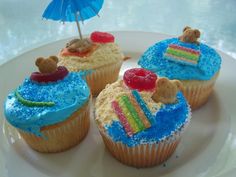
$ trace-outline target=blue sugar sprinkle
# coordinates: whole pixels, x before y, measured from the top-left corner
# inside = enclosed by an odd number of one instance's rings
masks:
[[[165,40],[159,42],[152,46],[143,54],[139,60],[138,64],[142,67],[146,69],[150,70],[156,73],[162,77],[167,77],[171,79],[190,80],[209,80],[219,71],[221,63],[221,58],[217,52],[213,49],[206,45],[201,43],[199,45],[181,42],[178,38],[174,38]],[[173,62],[164,58],[164,54],[169,44],[173,44],[180,45],[184,47],[191,48],[196,50],[200,50],[200,55],[198,63],[196,66],[187,65],[182,63]]]
[[[111,125],[105,127],[107,134],[111,137],[113,141],[117,142],[121,142],[125,144],[130,147],[132,147],[141,144],[151,143],[151,142],[155,143],[160,141],[166,137],[169,137],[173,132],[177,131],[184,125],[187,120],[189,112],[188,104],[187,103],[182,93],[180,91],[177,95],[177,98],[178,102],[174,104],[167,104],[160,109],[156,114],[154,117],[155,121],[155,122],[151,127],[131,136],[133,137],[128,137],[123,127],[120,122],[121,121],[113,121]]]
[[[5,115],[8,121],[14,126],[27,132],[33,133],[38,136],[42,136],[40,129],[41,127],[54,124],[65,120],[74,112],[82,106],[88,101],[90,94],[89,88],[86,83],[81,77],[80,73],[70,73],[61,81],[44,84],[33,82],[29,79],[25,79],[25,80],[21,86],[19,86],[18,90],[21,96],[25,99],[38,102],[44,102],[49,100],[55,103],[55,106],[49,107],[29,107],[20,103],[14,95],[14,92],[10,93],[7,98],[5,103],[4,108]]]

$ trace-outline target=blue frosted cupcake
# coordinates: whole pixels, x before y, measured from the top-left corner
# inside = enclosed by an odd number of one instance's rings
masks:
[[[212,92],[214,84],[218,76],[221,64],[221,58],[217,52],[210,47],[197,41],[200,36],[200,32],[196,29],[192,29],[189,27],[185,27],[183,31],[183,35],[178,38],[174,38],[161,41],[157,43],[152,46],[143,54],[139,60],[138,64],[143,68],[150,70],[156,73],[162,77],[167,77],[170,79],[177,79],[181,81],[184,87],[183,92],[189,103],[192,109],[196,109],[205,103]]]
[[[40,72],[36,72],[32,73],[30,78],[26,78],[20,86],[8,95],[4,105],[5,112],[5,116],[8,122],[19,131],[20,134],[27,144],[35,150],[41,152],[61,152],[74,146],[80,142],[86,135],[89,129],[89,123],[90,91],[86,83],[83,78],[83,73],[69,73],[65,67],[57,67],[58,58],[56,57],[52,56],[46,59],[41,58],[37,59],[36,64],[38,67]]]
[[[130,70],[127,71],[124,76],[124,80],[121,80],[109,85],[101,92],[97,98],[95,106],[96,121],[101,135],[108,150],[117,160],[127,165],[141,168],[153,166],[161,163],[168,159],[172,155],[180,141],[181,136],[190,121],[191,114],[189,106],[180,90],[179,81],[173,80],[172,81],[165,78],[160,78],[153,82],[155,83],[154,88],[150,87],[142,87],[143,79],[150,80],[151,75],[143,69],[138,70],[142,72],[136,72],[127,82],[126,80]]]

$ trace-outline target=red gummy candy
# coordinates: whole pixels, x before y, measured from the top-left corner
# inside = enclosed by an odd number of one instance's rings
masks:
[[[61,80],[68,75],[69,72],[68,72],[67,68],[63,66],[59,66],[57,69],[57,71],[53,73],[47,74],[43,74],[39,72],[33,72],[30,77],[31,80],[41,83],[41,82],[45,83],[50,82],[55,82],[59,80]]]
[[[105,32],[100,32],[97,31],[93,32],[90,36],[90,38],[93,42],[98,43],[110,43],[114,42],[115,39],[113,35],[109,33]]]
[[[156,85],[157,75],[154,73],[150,71],[146,70],[142,68],[132,68],[134,69],[127,70],[124,74],[123,79],[126,85],[131,89],[135,89],[139,91],[141,91],[146,90],[146,91],[154,89]]]

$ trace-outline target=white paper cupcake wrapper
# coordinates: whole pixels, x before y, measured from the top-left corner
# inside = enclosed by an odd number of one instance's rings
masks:
[[[20,134],[27,144],[33,149],[40,152],[50,153],[55,152],[59,152],[64,151],[76,145],[82,141],[87,134],[89,129],[90,123],[90,107],[91,101],[89,101],[89,103],[82,108],[72,114],[67,120],[63,122],[58,125],[54,125],[45,127],[42,128],[42,132],[46,138],[38,137],[33,134],[26,132],[23,131],[19,129],[18,130]]]
[[[91,90],[91,92],[93,96],[97,96],[105,87],[107,84],[115,82],[118,78],[120,69],[122,64],[122,61],[119,61],[119,62],[102,67],[98,68],[99,69],[94,69],[92,73],[91,74],[86,76],[86,80]]]
[[[183,93],[186,98],[192,109],[196,109],[203,105],[205,103],[206,103],[209,97],[212,92],[215,82],[218,76],[218,72],[211,80],[205,81],[182,81],[184,88]]]

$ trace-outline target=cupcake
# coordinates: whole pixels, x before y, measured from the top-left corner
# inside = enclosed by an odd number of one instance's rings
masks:
[[[138,168],[149,167],[159,164],[167,160],[172,155],[180,141],[182,135],[190,120],[190,115],[191,115],[189,106],[180,90],[182,86],[181,82],[174,80],[169,80],[166,78],[159,78],[153,73],[141,68],[135,68],[125,72],[123,79],[111,84],[107,85],[105,89],[98,95],[95,105],[95,119],[99,130],[105,145],[108,150],[116,159],[124,164]]]
[[[4,106],[4,110],[6,119],[12,126],[16,128],[21,136],[30,147],[36,151],[48,153],[59,152],[66,150],[78,144],[86,135],[89,129],[90,119],[89,121],[90,109],[90,90],[83,78],[86,73],[69,73],[66,67],[61,66],[57,67],[58,57],[52,56],[45,59],[43,58],[37,58],[36,63],[40,71],[32,73],[30,77],[25,79],[21,85],[7,96]]]
[[[80,39],[75,39],[69,42],[66,46],[59,54],[59,65],[67,67],[69,71],[77,72],[85,70],[89,70],[92,71],[90,75],[87,75],[86,79],[89,86],[91,90],[92,95],[94,96],[98,95],[101,90],[105,88],[106,84],[114,82],[117,80],[124,56],[121,52],[117,44],[114,42],[115,40],[114,36],[111,34],[103,32],[93,32],[90,36],[90,38]]]
[[[159,42],[152,46],[143,54],[139,60],[138,64],[143,68],[150,70],[156,73],[161,77],[167,77],[170,79],[177,79],[181,81],[184,87],[183,91],[184,95],[188,101],[192,109],[195,109],[206,103],[209,97],[212,92],[215,82],[219,74],[221,63],[221,57],[215,50],[208,46],[204,44],[197,41],[200,36],[200,31],[196,29],[192,29],[189,27],[185,27],[183,31],[183,35],[178,38],[173,38],[164,40]]]

